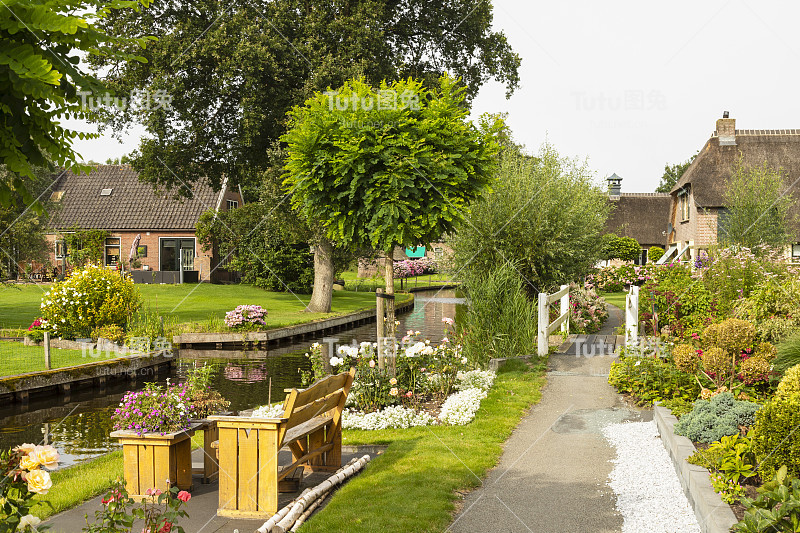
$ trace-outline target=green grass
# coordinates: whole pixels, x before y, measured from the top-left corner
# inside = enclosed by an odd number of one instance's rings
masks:
[[[0,341],[0,376],[6,376],[45,370],[44,359],[44,348],[40,346],[24,346],[21,342],[7,341]],[[52,348],[51,353],[51,369],[61,368],[78,365],[115,357],[117,354],[104,352],[91,356],[87,353],[85,357],[81,350],[69,350]]]
[[[53,471],[51,475],[53,486],[46,495],[36,495],[33,500],[43,502],[49,502],[50,505],[44,504],[37,506],[34,510],[34,514],[43,520],[49,517],[79,505],[88,500],[104,493],[110,488],[115,480],[124,478],[124,468],[122,451],[118,450],[70,467]],[[192,449],[203,446],[203,431],[197,431],[192,437]]]
[[[271,328],[287,326],[355,311],[375,305],[375,296],[366,292],[334,291],[331,314],[307,313],[303,311],[311,296],[271,292],[249,285],[216,285],[204,283],[179,285],[136,285],[142,296],[142,308],[174,319],[177,324],[208,324],[213,316],[218,323],[227,312],[242,304],[260,305],[268,310],[267,327]],[[49,287],[38,285],[26,285],[19,287],[0,287],[0,328],[27,328],[39,314],[41,297]]]
[[[484,399],[475,420],[466,426],[437,426],[395,430],[369,431],[344,431],[343,443],[348,445],[371,444],[390,444],[385,452],[372,460],[366,469],[336,492],[327,506],[301,529],[304,533],[346,531],[350,533],[365,532],[443,532],[452,520],[458,493],[478,486],[489,469],[496,465],[503,449],[503,444],[528,408],[540,400],[540,389],[543,383],[541,366],[530,372],[522,362],[514,361],[499,375],[488,397]]]
[[[615,292],[611,293],[601,292],[599,294],[606,302],[615,306],[620,309],[624,310],[625,306],[625,298],[627,293],[623,291],[624,292]]]
[[[43,520],[48,517],[74,507],[108,490],[115,479],[123,479],[123,458],[121,449],[113,452],[68,468],[52,472],[51,477],[53,485],[46,495],[36,495],[33,500],[43,502],[49,502],[50,505],[43,504],[35,506],[33,513]]]

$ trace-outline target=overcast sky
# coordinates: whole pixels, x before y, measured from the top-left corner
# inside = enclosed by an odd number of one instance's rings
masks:
[[[534,153],[546,139],[565,156],[585,158],[601,179],[615,172],[623,178],[623,192],[652,192],[659,182],[665,163],[680,163],[702,148],[725,109],[729,111],[739,129],[779,129],[800,128],[799,81],[800,49],[796,28],[800,15],[800,3],[787,1],[719,0],[656,2],[582,0],[578,1],[532,2],[517,0],[494,0],[494,27],[505,32],[513,48],[522,56],[521,86],[509,101],[504,98],[504,87],[492,82],[484,86],[473,104],[474,117],[484,112],[507,112],[514,137]],[[74,143],[84,158],[101,161],[133,151],[139,143],[136,130],[122,145],[110,138]]]

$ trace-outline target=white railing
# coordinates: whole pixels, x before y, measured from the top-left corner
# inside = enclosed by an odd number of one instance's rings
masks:
[[[639,319],[639,287],[631,284],[628,295],[626,293],[625,312],[625,345],[634,345],[638,343]]]
[[[569,330],[569,285],[562,285],[559,291],[549,295],[546,293],[539,293],[538,298],[538,333],[537,352],[539,356],[547,356],[549,347],[549,335],[561,325],[561,331],[567,333]],[[561,304],[560,307],[560,316],[550,324],[549,320],[549,311],[550,305],[560,299]]]

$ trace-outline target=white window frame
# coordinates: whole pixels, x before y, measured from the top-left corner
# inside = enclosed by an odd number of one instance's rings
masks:
[[[116,266],[116,264],[108,264],[108,254],[107,252],[109,247],[114,247],[114,244],[108,244],[108,239],[117,239],[118,243],[117,248],[119,249],[118,262],[122,261],[122,237],[109,236],[104,239],[103,258],[103,264],[105,267]]]
[[[790,256],[791,254],[791,262],[794,263],[800,263],[800,243],[795,243],[791,245]]]
[[[227,199],[227,203],[226,203],[228,212],[229,211],[238,208],[238,200],[235,200]]]
[[[690,207],[689,196],[688,192],[684,191],[679,194],[678,198],[679,200],[679,212],[680,222],[688,222],[690,219]]]

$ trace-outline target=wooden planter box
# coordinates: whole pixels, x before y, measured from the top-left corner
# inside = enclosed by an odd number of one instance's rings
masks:
[[[110,436],[119,440],[123,447],[125,481],[127,490],[131,497],[136,499],[145,497],[146,490],[152,488],[167,491],[170,487],[175,486],[182,490],[192,490],[191,437],[200,424],[193,424],[188,430],[163,435],[156,433],[149,433],[139,436],[134,431],[123,430],[111,432]]]

